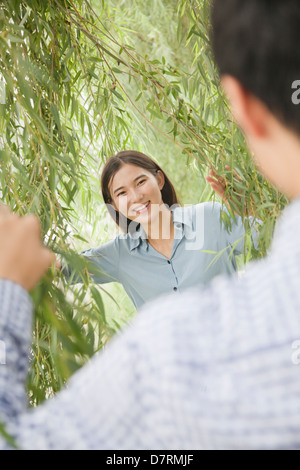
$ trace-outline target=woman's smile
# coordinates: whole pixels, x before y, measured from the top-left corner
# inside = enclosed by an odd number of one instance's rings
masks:
[[[134,165],[124,164],[115,175],[111,187],[111,193],[114,198],[114,202],[116,209],[130,220],[135,220],[148,225],[150,221],[154,221],[160,211],[160,207],[163,202],[161,191],[164,185],[164,176],[161,174],[155,174]]]
[[[138,215],[143,214],[147,212],[150,208],[151,201],[148,201],[148,202],[132,210]]]

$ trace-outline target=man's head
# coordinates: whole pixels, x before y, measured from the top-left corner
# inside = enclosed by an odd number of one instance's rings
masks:
[[[292,198],[300,196],[300,105],[296,105],[291,98],[295,95],[294,82],[300,80],[300,0],[214,0],[212,10],[212,41],[214,54],[222,79],[222,83],[231,103],[234,116],[244,132],[255,159],[265,176],[287,195]]]

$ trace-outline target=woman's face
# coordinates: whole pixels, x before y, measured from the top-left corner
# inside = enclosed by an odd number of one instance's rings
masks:
[[[161,191],[164,186],[165,180],[163,173],[159,171],[156,176],[143,168],[130,164],[124,164],[114,176],[110,185],[110,191],[112,199],[112,204],[116,210],[125,216],[130,220],[143,224],[147,223],[155,217],[159,212],[160,207],[163,203],[162,198]]]

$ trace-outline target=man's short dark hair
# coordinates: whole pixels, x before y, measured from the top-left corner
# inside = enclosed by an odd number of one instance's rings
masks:
[[[293,104],[292,97],[297,91],[291,87],[296,81],[300,81],[300,0],[213,0],[211,17],[212,21],[212,42],[215,59],[221,75],[228,74],[234,77],[251,93],[264,102],[272,113],[286,126],[300,134],[300,105]]]

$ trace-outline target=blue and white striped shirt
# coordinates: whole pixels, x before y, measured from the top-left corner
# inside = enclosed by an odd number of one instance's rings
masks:
[[[208,287],[195,287],[180,295],[163,297],[145,306],[132,324],[110,342],[105,352],[101,352],[71,379],[68,388],[43,405],[31,411],[27,410],[24,383],[28,369],[27,352],[30,345],[31,304],[28,295],[19,286],[7,281],[0,281],[0,339],[6,343],[6,365],[0,366],[0,420],[7,422],[7,431],[15,437],[22,449],[168,449],[300,449],[300,439],[300,203],[300,199],[293,202],[286,210],[279,225],[270,255],[266,259],[249,265],[241,279],[236,276],[216,278]],[[0,439],[0,448],[7,448],[6,442]]]

